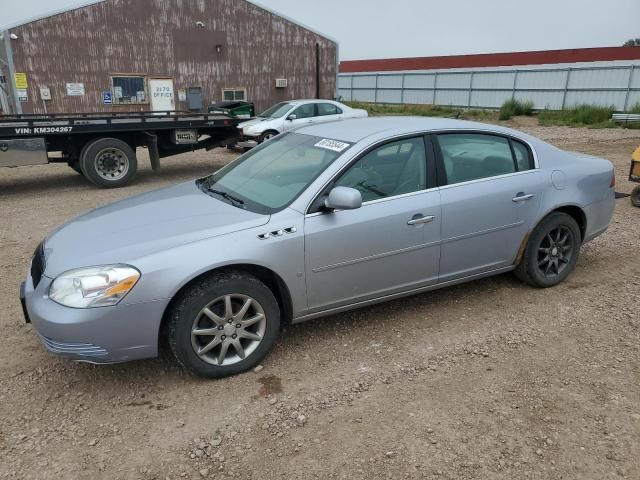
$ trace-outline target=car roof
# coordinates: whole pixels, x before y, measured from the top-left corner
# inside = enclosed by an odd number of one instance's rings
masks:
[[[388,116],[347,119],[301,127],[295,131],[303,134],[355,143],[370,137],[375,137],[374,140],[405,134],[442,130],[478,130],[496,133],[502,133],[525,139],[530,141],[535,139],[524,133],[495,125],[447,118],[433,117]]]

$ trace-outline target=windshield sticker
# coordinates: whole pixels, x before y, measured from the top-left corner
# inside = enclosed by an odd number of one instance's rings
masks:
[[[337,152],[341,152],[350,147],[350,144],[334,140],[324,139],[314,145],[316,147],[322,148],[330,150]]]

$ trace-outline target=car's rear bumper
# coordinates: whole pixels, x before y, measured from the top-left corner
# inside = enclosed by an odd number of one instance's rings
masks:
[[[48,294],[51,279],[44,276],[34,290],[32,279],[28,277],[21,288],[26,318],[33,324],[47,350],[51,352],[74,360],[96,363],[114,363],[154,357],[158,354],[159,327],[166,304],[163,300],[128,305],[83,309],[65,307],[49,299]]]

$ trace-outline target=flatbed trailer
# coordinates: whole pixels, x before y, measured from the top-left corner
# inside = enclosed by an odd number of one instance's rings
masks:
[[[122,112],[114,113],[28,114],[0,117],[0,167],[14,167],[52,163],[66,163],[96,186],[110,188],[128,185],[137,173],[136,147],[147,147],[153,171],[160,169],[160,159],[182,153],[234,144],[239,139],[237,125],[245,120],[212,113],[172,112]]]

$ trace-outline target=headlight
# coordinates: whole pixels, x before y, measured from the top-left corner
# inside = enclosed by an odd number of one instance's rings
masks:
[[[62,305],[75,308],[85,308],[109,306],[117,304],[134,286],[140,277],[140,272],[131,266],[123,265],[106,265],[72,270],[65,272],[55,279],[50,288],[49,297],[56,302]]]

